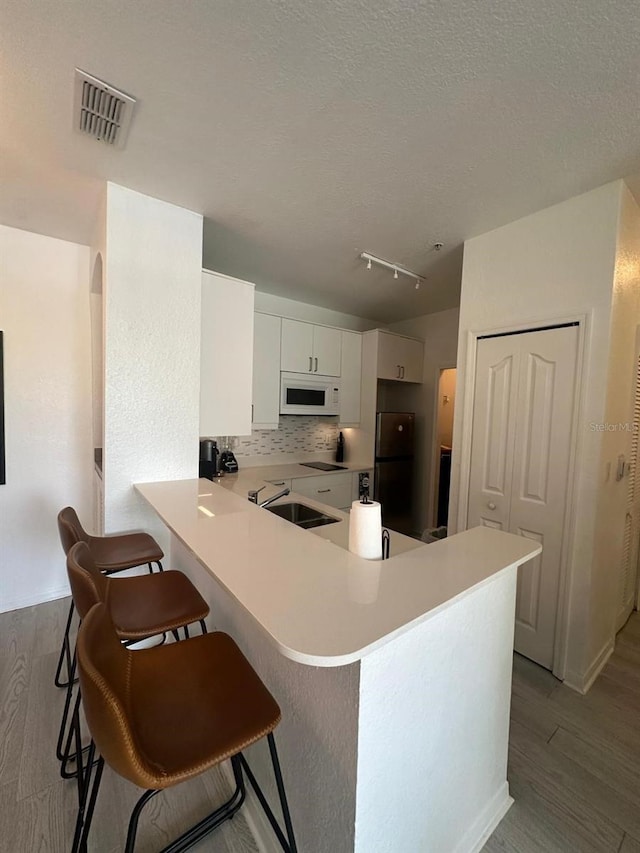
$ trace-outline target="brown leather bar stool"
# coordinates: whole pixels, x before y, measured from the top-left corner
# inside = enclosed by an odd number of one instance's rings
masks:
[[[71,547],[67,556],[67,569],[74,603],[81,621],[96,603],[105,603],[119,641],[137,642],[142,639],[172,631],[177,640],[179,628],[183,629],[185,637],[189,637],[188,624],[200,623],[202,633],[206,633],[205,620],[209,613],[209,607],[193,584],[182,572],[172,571],[115,579],[109,578],[99,571],[88,545],[79,541]],[[69,772],[68,765],[71,760],[78,758],[79,753],[70,754],[74,730],[67,727],[72,698],[76,662],[74,653],[70,667],[70,676],[57,745],[56,754],[61,763],[61,775],[65,778],[76,777],[77,769]],[[81,698],[78,691],[77,704]]]
[[[87,533],[82,526],[75,510],[71,507],[65,507],[58,515],[58,528],[63,549],[66,556],[72,546],[78,542],[85,542],[89,548],[97,566],[100,571],[109,574],[148,564],[150,574],[153,570],[153,563],[157,564],[159,571],[163,571],[161,561],[164,556],[163,551],[153,537],[143,532],[123,534],[103,537],[96,537]],[[55,686],[67,688],[71,665],[71,653],[69,641],[69,634],[74,611],[74,604],[72,599],[68,614],[64,636],[54,680]],[[62,666],[65,662],[67,671],[66,681],[61,679]]]
[[[144,806],[156,793],[200,774],[230,758],[236,787],[227,801],[164,849],[173,853],[187,849],[237,812],[245,799],[245,773],[285,853],[297,853],[273,732],[281,718],[280,708],[228,634],[216,632],[171,644],[131,652],[119,643],[106,607],[100,603],[92,608],[80,625],[77,642],[77,657],[85,715],[93,739],[82,783],[82,797],[78,812],[72,853],[84,852],[105,762],[129,782],[147,789],[135,805],[129,823],[125,853],[133,853],[139,817]],[[267,736],[286,832],[285,836],[241,751]],[[188,725],[176,726],[176,720],[188,721]],[[94,762],[96,749],[100,757]]]

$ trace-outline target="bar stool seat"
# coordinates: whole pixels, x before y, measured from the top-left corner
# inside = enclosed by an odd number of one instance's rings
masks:
[[[94,766],[94,751],[90,752],[87,768],[88,778],[83,780],[84,795],[79,809],[73,851],[85,849],[104,762],[121,776],[146,790],[132,812],[124,853],[133,853],[139,815],[148,800],[160,791],[196,776],[229,758],[237,785],[229,800],[165,848],[172,851],[185,850],[236,813],[245,799],[244,772],[250,781],[285,853],[295,853],[296,847],[273,734],[282,716],[278,705],[232,639],[222,632],[210,633],[170,645],[132,651],[119,644],[105,605],[95,605],[81,623],[77,643],[78,664],[86,720],[93,738],[92,747],[101,754]],[[267,736],[287,835],[285,837],[241,751]]]
[[[162,561],[164,553],[154,538],[149,534],[141,532],[101,537],[96,537],[89,535],[87,544],[99,569],[106,573],[118,572],[132,567]]]

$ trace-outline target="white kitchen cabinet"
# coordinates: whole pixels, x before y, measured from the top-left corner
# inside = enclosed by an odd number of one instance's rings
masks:
[[[330,474],[292,479],[292,491],[320,502],[341,509],[346,509],[351,506],[352,482],[352,476],[351,472]]]
[[[253,363],[252,422],[254,429],[277,429],[279,424],[280,368],[281,327],[282,321],[280,317],[255,312],[254,319]]]
[[[254,322],[254,285],[219,273],[203,271],[201,305],[201,376],[200,399],[200,436],[247,435],[251,434],[251,411]]]
[[[308,373],[330,376],[340,376],[341,344],[341,330],[290,319],[282,319],[281,353],[281,371],[310,374]]]
[[[358,426],[360,422],[361,383],[362,337],[360,333],[347,331],[342,331],[341,362],[340,426]]]
[[[283,488],[289,488],[291,491],[292,483],[292,479],[277,479],[269,481],[272,485],[277,486]]]
[[[377,368],[377,378],[406,382],[421,383],[423,378],[423,368],[424,346],[422,341],[384,331],[378,331]]]

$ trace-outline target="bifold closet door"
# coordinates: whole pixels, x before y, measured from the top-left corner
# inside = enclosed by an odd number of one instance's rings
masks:
[[[515,650],[548,668],[552,669],[559,593],[573,416],[578,337],[578,326],[569,326],[539,331],[478,340],[473,427],[468,527],[484,524],[531,538],[543,544],[542,554],[519,569],[516,611]]]

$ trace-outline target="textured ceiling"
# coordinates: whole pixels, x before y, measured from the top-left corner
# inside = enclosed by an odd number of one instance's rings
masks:
[[[0,222],[80,242],[88,242],[103,181],[108,179],[205,214],[204,265],[255,281],[259,289],[386,321],[450,307],[458,303],[463,240],[614,179],[639,173],[640,14],[633,0],[539,0],[535,3],[510,0],[413,0],[135,0],[3,0],[0,12]],[[73,72],[77,65],[140,99],[125,151],[115,151],[71,131]],[[364,249],[427,275],[428,282],[417,292],[411,282],[382,271],[367,272],[357,255]],[[446,245],[439,254],[431,248],[437,240]]]

